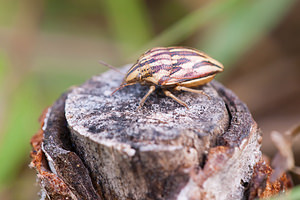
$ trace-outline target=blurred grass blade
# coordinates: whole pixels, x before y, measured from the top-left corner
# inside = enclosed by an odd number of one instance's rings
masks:
[[[0,146],[0,188],[10,183],[15,179],[18,174],[18,172],[23,165],[24,161],[28,160],[29,156],[30,144],[29,145],[30,138],[38,129],[38,125],[37,120],[42,108],[41,107],[38,101],[37,86],[39,85],[33,79],[29,79],[31,80],[24,81],[15,92],[12,98],[9,109],[7,109],[10,113],[6,113],[5,126],[5,135],[2,135]]]
[[[288,195],[288,198],[286,199],[291,200],[296,200],[300,199],[300,187],[298,184],[298,186],[293,188]]]
[[[228,11],[237,4],[239,4],[240,0],[219,0],[200,8],[195,11],[182,19],[172,26],[163,32],[153,40],[144,47],[139,53],[143,52],[147,49],[157,46],[166,46],[173,45],[184,40],[198,29],[203,26],[210,23],[212,20]]]
[[[14,17],[16,14],[16,9],[14,9],[18,3],[19,2],[13,1],[0,0],[0,26],[3,27],[10,26],[13,22]]]
[[[8,71],[8,58],[7,60],[6,56],[0,48],[0,90],[3,85],[3,81],[5,76]]]
[[[0,50],[0,142],[3,135],[4,126],[5,110],[5,91],[5,83],[4,85],[5,80],[10,72],[8,65],[9,65],[8,59],[4,52]]]
[[[105,2],[107,9],[107,13],[112,30],[115,35],[116,39],[122,44],[123,50],[130,51],[134,51],[142,45],[149,41],[152,34],[151,26],[149,22],[150,22],[146,14],[147,12],[143,1],[139,0],[106,0]],[[128,53],[127,51],[123,53]]]
[[[266,34],[279,23],[285,14],[296,0],[261,0],[257,1],[250,0],[246,1],[243,1],[243,4],[239,5],[230,15],[219,23],[216,27],[212,27],[206,34],[203,39],[197,47],[205,51],[205,52],[219,60],[225,64],[225,68],[229,66],[233,63],[258,41],[262,36]]]

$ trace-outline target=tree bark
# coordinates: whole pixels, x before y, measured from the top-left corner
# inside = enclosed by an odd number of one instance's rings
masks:
[[[111,95],[112,91],[121,83],[122,77],[113,71],[109,71],[99,76],[95,76],[79,87],[75,87],[65,94],[46,112],[41,139],[33,138],[32,142],[35,150],[32,154],[33,158],[32,166],[37,169],[44,196],[51,198],[58,198],[61,194],[73,199],[183,199],[250,199],[258,197],[264,189],[268,178],[262,179],[257,178],[264,174],[267,178],[271,172],[260,166],[268,166],[263,162],[260,147],[262,138],[261,133],[245,104],[239,100],[237,96],[216,81],[200,87],[210,98],[204,95],[186,92],[174,92],[174,94],[189,105],[189,110],[180,105],[172,99],[165,96],[159,89],[149,96],[141,110],[137,110],[140,100],[148,90],[148,86],[142,86],[138,84],[126,87]],[[56,189],[49,175],[53,175],[65,186],[60,190]],[[283,189],[289,187],[287,178],[280,182]],[[258,164],[262,170],[258,173],[256,169]],[[126,72],[128,67],[121,69]],[[47,178],[41,174],[47,173]],[[49,164],[42,165],[38,162]]]

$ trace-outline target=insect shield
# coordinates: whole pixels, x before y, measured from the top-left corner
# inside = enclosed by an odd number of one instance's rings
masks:
[[[142,55],[132,67],[128,70],[122,83],[113,93],[126,86],[138,83],[145,85],[149,85],[150,89],[140,102],[138,109],[142,107],[147,98],[157,87],[161,87],[165,95],[173,99],[182,105],[188,108],[187,104],[172,94],[168,89],[171,88],[178,91],[186,91],[205,95],[209,98],[202,90],[192,89],[194,87],[203,85],[211,81],[217,73],[222,72],[224,68],[222,64],[207,55],[206,54],[195,49],[182,47],[157,47],[149,50]]]

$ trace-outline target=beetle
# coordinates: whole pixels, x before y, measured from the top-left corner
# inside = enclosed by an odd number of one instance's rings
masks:
[[[142,85],[149,85],[150,89],[141,100],[138,109],[141,108],[150,94],[155,91],[156,87],[160,87],[166,96],[170,97],[180,104],[188,108],[188,105],[183,101],[178,98],[168,90],[171,89],[178,91],[186,91],[205,95],[209,98],[202,90],[193,89],[193,87],[204,85],[212,80],[217,73],[221,72],[225,69],[222,64],[204,53],[192,48],[177,46],[179,47],[158,47],[150,49],[140,56],[136,63],[128,70],[122,83],[113,93],[126,86],[133,85],[139,83]]]

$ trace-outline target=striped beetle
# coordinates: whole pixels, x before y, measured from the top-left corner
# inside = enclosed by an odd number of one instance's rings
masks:
[[[138,109],[142,107],[145,101],[150,94],[156,90],[156,86],[160,87],[166,96],[170,97],[182,105],[188,108],[187,104],[171,93],[168,89],[173,89],[179,91],[185,91],[203,94],[210,98],[202,90],[192,89],[194,87],[203,85],[211,81],[217,73],[222,72],[224,68],[222,64],[204,53],[192,48],[178,47],[157,47],[151,49],[144,53],[128,71],[122,83],[113,93],[126,86],[139,83],[143,85],[150,85],[150,88],[146,95],[141,100]]]

